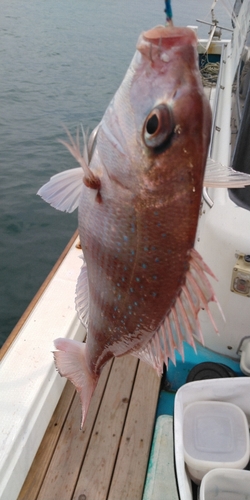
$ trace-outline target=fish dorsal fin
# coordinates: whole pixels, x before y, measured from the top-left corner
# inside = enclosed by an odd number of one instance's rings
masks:
[[[78,207],[83,184],[83,175],[82,168],[78,167],[79,168],[70,169],[55,175],[44,185],[40,188],[37,194],[42,197],[42,199],[48,203],[53,207],[59,210],[64,211],[71,213]]]
[[[210,158],[207,159],[204,181],[204,186],[209,187],[213,187],[236,188],[243,187],[250,184],[250,175],[245,173],[233,170],[231,167],[224,165],[219,162],[217,162]]]
[[[83,140],[84,145],[82,154],[80,150],[79,132],[77,128],[76,140],[73,139],[70,133],[66,130],[70,142],[59,140],[70,152],[81,166],[73,169],[67,170],[53,176],[46,184],[41,187],[37,193],[43,200],[47,202],[53,207],[59,210],[71,213],[79,206],[79,201],[83,185],[83,183],[88,187],[100,190],[100,181],[98,177],[96,177],[88,166],[92,156],[99,125],[92,131],[89,137],[82,128]]]
[[[76,290],[76,294],[75,303],[78,316],[80,320],[87,330],[88,326],[89,310],[89,296],[88,277],[86,264],[84,263],[81,269],[80,274],[77,281]]]
[[[131,354],[148,363],[155,368],[160,376],[163,370],[163,362],[168,366],[168,358],[175,364],[175,349],[184,357],[183,341],[185,341],[195,349],[194,335],[203,345],[204,343],[198,316],[200,309],[205,309],[210,319],[216,333],[218,333],[217,329],[208,306],[209,301],[214,301],[219,305],[210,283],[206,275],[207,273],[214,278],[212,271],[206,265],[197,251],[193,249],[191,253],[190,267],[187,273],[185,283],[182,287],[181,291],[162,324],[147,344],[140,349],[133,351]]]

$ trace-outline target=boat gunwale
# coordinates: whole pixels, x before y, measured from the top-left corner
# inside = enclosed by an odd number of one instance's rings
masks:
[[[69,250],[72,246],[78,235],[78,228],[73,234],[69,241],[55,263],[47,276],[33,298],[23,313],[8,337],[5,341],[0,350],[0,360],[1,362],[12,344],[15,340],[24,324],[27,320],[34,308],[40,298],[51,281],[62,262],[66,256]]]

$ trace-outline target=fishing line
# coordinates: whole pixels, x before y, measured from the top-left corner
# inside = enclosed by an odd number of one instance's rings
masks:
[[[231,3],[230,0],[220,0],[228,16],[231,20],[232,22],[232,26],[240,28],[239,22],[237,17],[238,13],[238,6],[241,7],[242,3],[241,1],[237,0],[235,0],[234,7]]]
[[[173,20],[173,15],[171,3],[171,0],[165,0],[165,7],[164,11],[166,14],[166,26],[174,24],[173,23],[172,18]]]

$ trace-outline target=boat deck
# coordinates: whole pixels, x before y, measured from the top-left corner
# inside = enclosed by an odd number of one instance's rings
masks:
[[[71,383],[67,383],[53,415],[42,442],[17,500],[141,500],[142,496],[150,449],[160,385],[160,379],[152,368],[131,356],[114,359],[105,366],[92,400],[84,427],[80,432],[80,405],[79,398]]]

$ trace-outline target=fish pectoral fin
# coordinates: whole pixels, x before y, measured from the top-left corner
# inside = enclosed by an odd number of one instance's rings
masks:
[[[205,174],[203,183],[205,187],[213,187],[236,188],[245,187],[246,185],[250,185],[250,175],[242,172],[233,170],[231,167],[224,165],[219,162],[217,162],[210,158],[207,159]]]
[[[92,155],[95,141],[98,132],[99,124],[93,131],[89,138],[82,129],[84,145],[82,154],[80,150],[79,137],[79,130],[77,130],[76,140],[74,140],[68,130],[66,129],[67,134],[69,138],[69,143],[63,140],[59,140],[70,152],[80,165],[80,167],[68,170],[55,175],[44,185],[39,190],[37,193],[43,200],[47,202],[53,207],[59,210],[71,213],[78,207],[83,184],[90,188],[95,189],[99,192],[101,184],[100,179],[91,170],[88,165]]]
[[[215,278],[212,272],[204,262],[199,254],[196,250],[192,249],[191,254],[190,267],[187,273],[185,283],[182,287],[181,291],[160,327],[146,345],[132,352],[133,355],[153,366],[160,376],[163,371],[163,362],[168,366],[168,358],[175,364],[175,349],[179,352],[184,360],[184,356],[183,341],[188,342],[196,351],[195,338],[204,344],[198,314],[202,308],[206,311],[216,333],[219,333],[208,306],[208,303],[212,301],[217,303],[223,317],[223,315],[211,285],[206,275],[207,274]]]
[[[54,341],[54,344],[57,350],[53,352],[56,367],[60,375],[68,378],[74,385],[79,393],[82,407],[81,429],[83,428],[90,402],[94,391],[97,384],[98,378],[91,373],[87,365],[86,358],[86,344],[74,340],[59,338]]]
[[[99,190],[101,185],[99,177],[95,175],[89,167],[89,160],[91,152],[90,151],[93,145],[92,142],[92,136],[90,136],[90,147],[88,147],[88,142],[87,135],[82,128],[84,145],[83,150],[83,154],[80,150],[79,129],[77,128],[76,138],[75,141],[69,131],[65,128],[67,134],[69,139],[69,142],[60,139],[59,142],[65,146],[75,159],[80,165],[82,169],[83,173],[83,181],[86,186],[90,188]],[[94,134],[93,135],[97,134],[94,129]]]
[[[80,320],[87,330],[88,325],[89,311],[89,295],[88,276],[85,262],[81,269],[80,274],[77,281],[76,290],[76,294],[75,303],[78,316]]]
[[[40,188],[37,194],[42,197],[43,200],[47,202],[53,207],[59,210],[64,211],[71,213],[78,207],[83,184],[83,173],[82,168],[78,167],[79,168],[70,169],[55,175],[44,185]]]

